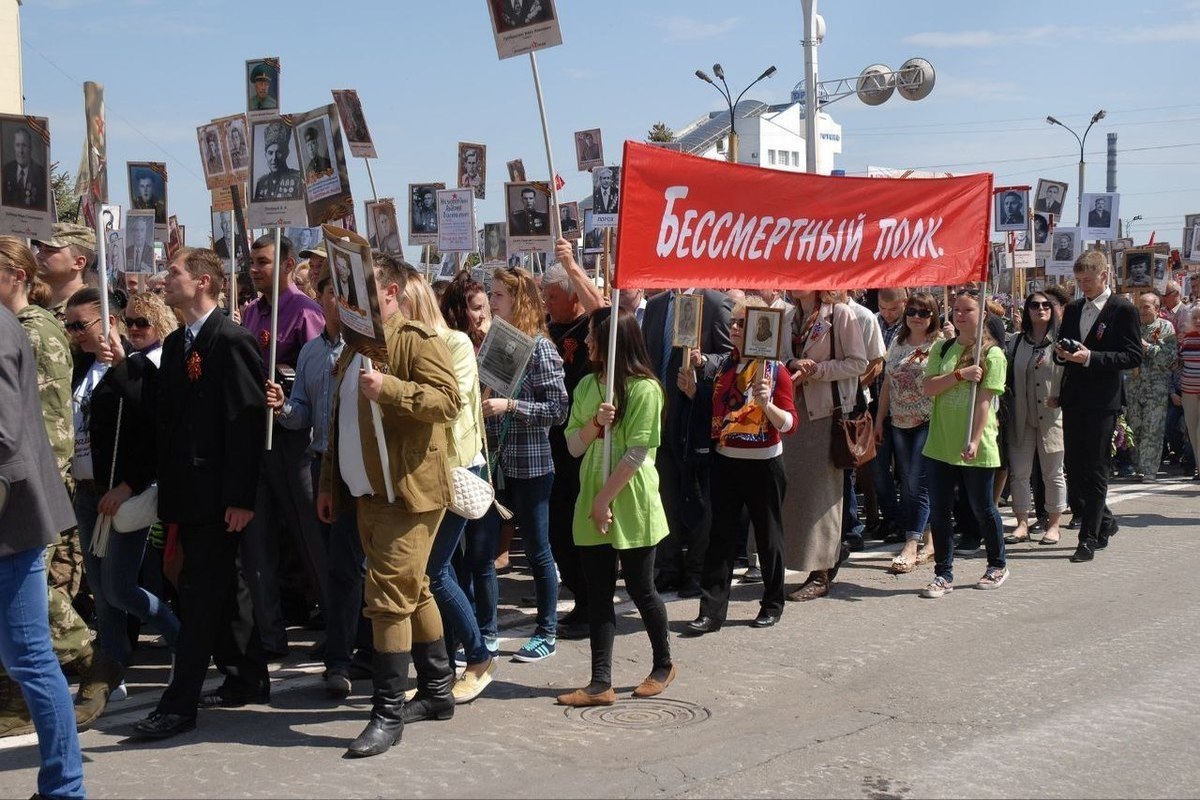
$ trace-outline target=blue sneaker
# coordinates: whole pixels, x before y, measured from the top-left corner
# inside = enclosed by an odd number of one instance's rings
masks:
[[[484,644],[490,655],[495,656],[499,651],[500,645],[499,638],[483,637]],[[464,667],[468,664],[464,648],[460,646],[456,651],[455,656],[455,662],[457,666]]]
[[[556,648],[554,639],[546,637],[541,634],[535,634],[512,656],[515,661],[530,663],[541,661],[553,655]]]
[[[460,667],[464,667],[467,665],[467,661],[464,649],[460,647],[456,650],[454,658],[456,666]]]

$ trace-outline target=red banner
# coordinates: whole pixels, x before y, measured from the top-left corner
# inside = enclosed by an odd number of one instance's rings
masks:
[[[718,288],[839,289],[960,284],[987,279],[993,175],[988,173],[957,177],[904,180],[798,174],[701,158],[627,140],[624,150],[615,281],[617,288]]]

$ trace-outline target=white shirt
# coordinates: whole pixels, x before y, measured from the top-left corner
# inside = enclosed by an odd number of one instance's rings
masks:
[[[194,322],[186,326],[192,332],[193,342],[198,338],[200,331],[207,320],[216,309],[216,305]]]
[[[375,494],[367,476],[360,434],[358,405],[359,393],[359,373],[362,363],[362,355],[356,354],[349,362],[338,389],[339,394],[338,435],[338,456],[340,475],[353,497],[360,497]]]
[[[1085,339],[1089,336],[1091,331],[1112,293],[1111,289],[1107,288],[1094,299],[1085,302],[1081,310],[1080,331],[1081,339]]]

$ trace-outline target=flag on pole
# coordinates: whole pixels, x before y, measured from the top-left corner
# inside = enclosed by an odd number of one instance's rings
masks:
[[[555,176],[555,186],[556,190],[562,190],[565,186],[565,180],[556,171]]]

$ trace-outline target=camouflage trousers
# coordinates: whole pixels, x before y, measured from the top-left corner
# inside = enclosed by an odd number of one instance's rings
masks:
[[[1127,392],[1125,416],[1133,432],[1137,456],[1136,471],[1148,477],[1156,476],[1161,461],[1167,410],[1168,394],[1165,382],[1160,391],[1147,391],[1136,385]]]
[[[58,543],[50,547],[50,557],[47,567],[48,582],[51,587],[59,588],[72,600],[79,595],[83,577],[83,558],[79,530],[74,528],[62,534]]]
[[[79,616],[63,588],[57,587],[50,583],[48,589],[49,623],[52,647],[60,665],[67,665],[91,650],[93,635],[83,619]],[[49,573],[55,546],[49,546],[44,555]],[[0,667],[0,675],[4,675],[3,667]]]

